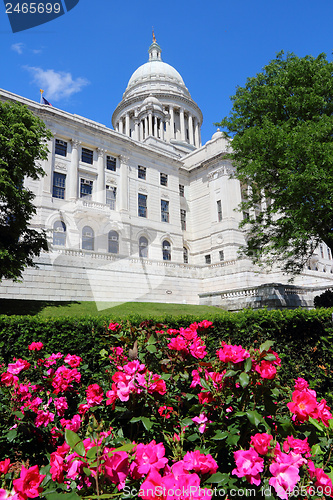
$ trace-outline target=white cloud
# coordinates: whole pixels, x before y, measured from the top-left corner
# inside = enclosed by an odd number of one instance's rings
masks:
[[[49,100],[58,101],[64,98],[68,98],[73,94],[80,92],[83,88],[90,83],[87,79],[80,77],[73,79],[71,73],[56,71],[52,69],[44,70],[38,67],[31,67],[27,66],[25,67],[33,76],[33,82],[43,89],[45,97]]]
[[[11,49],[19,54],[22,54],[23,53],[24,43],[20,42],[18,43],[14,43],[16,44],[11,45]]]

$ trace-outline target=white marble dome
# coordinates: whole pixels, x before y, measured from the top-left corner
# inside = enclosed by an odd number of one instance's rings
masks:
[[[184,82],[181,76],[177,70],[170,65],[160,60],[152,60],[142,65],[134,72],[129,81],[127,88],[127,90],[138,83],[141,83],[148,80],[161,79],[168,81],[169,80],[178,84],[179,85],[185,86]]]

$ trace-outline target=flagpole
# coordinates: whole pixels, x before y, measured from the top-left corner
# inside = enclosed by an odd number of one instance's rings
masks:
[[[43,96],[44,90],[40,89],[40,104],[43,104]]]

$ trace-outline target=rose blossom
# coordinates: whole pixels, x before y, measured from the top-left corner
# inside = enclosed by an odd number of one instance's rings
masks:
[[[230,362],[236,364],[242,362],[250,356],[249,352],[241,346],[233,345],[229,345],[222,341],[222,348],[216,351],[216,353],[220,360],[226,363]]]
[[[232,474],[234,474],[241,478],[241,477],[245,477],[250,484],[254,484],[258,486],[261,481],[260,475],[259,473],[263,471],[264,467],[264,461],[253,448],[246,450],[239,450],[234,452],[234,456],[237,468],[233,469]]]
[[[43,489],[40,485],[43,480],[46,476],[39,474],[39,470],[37,465],[36,465],[26,469],[23,465],[20,474],[20,478],[13,480],[13,485],[14,489],[23,499],[30,498],[35,498],[39,496]]]
[[[41,342],[32,342],[28,347],[29,350],[33,350],[40,351],[43,347],[43,343]]]
[[[266,455],[268,452],[270,444],[273,438],[273,436],[265,433],[257,433],[251,437],[251,439],[250,443],[258,453],[262,455]]]

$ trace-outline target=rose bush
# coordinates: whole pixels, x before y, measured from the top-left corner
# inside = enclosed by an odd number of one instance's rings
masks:
[[[0,414],[3,432],[0,441],[0,498],[14,498],[18,500],[41,497],[51,500],[82,498],[109,498],[117,494],[151,500],[156,497],[171,500],[181,499],[242,498],[250,488],[252,496],[285,499],[292,496],[299,498],[333,497],[332,466],[333,418],[325,399],[319,397],[304,378],[297,377],[293,389],[280,384],[281,359],[269,340],[258,346],[233,345],[225,339],[218,346],[212,341],[213,324],[207,320],[182,328],[169,330],[167,326],[147,324],[139,329],[117,323],[109,324],[106,348],[100,351],[99,371],[93,374],[79,353],[46,353],[38,338],[28,346],[29,358],[13,360],[2,368],[0,379]]]

